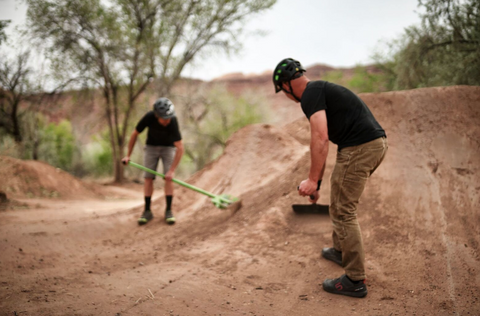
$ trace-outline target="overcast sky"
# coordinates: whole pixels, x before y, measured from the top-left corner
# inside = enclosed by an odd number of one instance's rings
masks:
[[[274,7],[262,15],[258,15],[247,24],[247,31],[252,32],[259,29],[267,32],[265,36],[248,36],[244,42],[244,47],[240,54],[230,57],[223,55],[210,56],[184,71],[184,76],[209,80],[228,73],[241,72],[246,74],[259,73],[273,69],[280,60],[287,57],[298,59],[305,66],[321,63],[337,67],[348,67],[371,62],[370,58],[380,41],[391,40],[401,35],[405,27],[420,23],[418,0],[278,0]],[[0,20],[9,19],[16,25],[24,23],[26,7],[14,0],[0,0]]]

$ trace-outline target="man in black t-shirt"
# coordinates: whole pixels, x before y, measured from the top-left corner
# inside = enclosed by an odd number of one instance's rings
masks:
[[[162,159],[165,181],[164,189],[166,201],[165,219],[168,224],[174,224],[175,220],[171,209],[174,192],[173,182],[174,172],[180,161],[184,151],[182,140],[173,104],[168,98],[160,98],[154,103],[153,110],[148,112],[138,123],[129,140],[127,156],[121,160],[125,163],[129,162],[138,134],[148,127],[148,132],[144,155],[144,166],[153,170],[157,170],[159,160]],[[153,182],[155,175],[145,171],[144,175],[145,181],[144,185],[145,205],[145,210],[137,222],[141,225],[145,224],[154,217],[150,208],[152,193],[153,195]]]
[[[367,180],[383,160],[388,148],[385,132],[362,100],[347,88],[325,81],[311,81],[302,73],[306,71],[298,61],[287,57],[278,64],[273,74],[273,80],[276,93],[283,91],[287,97],[301,105],[302,110],[310,122],[311,134],[310,150],[311,154],[311,164],[308,178],[299,184],[299,195],[310,196],[310,202],[316,203],[319,198],[319,189],[324,173],[329,144],[329,140],[338,145],[336,162],[331,178],[330,206],[329,211],[333,226],[333,247],[322,249],[322,256],[342,266],[345,270],[345,274],[336,279],[326,279],[323,283],[323,289],[331,293],[357,297],[363,297],[367,295],[365,268],[365,257],[360,229],[357,219],[357,206],[366,184]]]

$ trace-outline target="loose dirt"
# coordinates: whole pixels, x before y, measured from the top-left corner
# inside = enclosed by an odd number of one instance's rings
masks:
[[[368,296],[364,300],[327,294],[320,288],[324,278],[339,277],[344,270],[320,256],[321,247],[331,246],[331,223],[327,215],[293,214],[291,204],[308,202],[297,195],[296,186],[307,176],[309,167],[309,128],[307,119],[285,120],[288,124],[248,126],[233,135],[221,157],[186,181],[214,193],[227,193],[242,198],[242,208],[236,211],[216,209],[207,198],[182,188],[177,188],[173,206],[178,223],[169,227],[163,220],[164,199],[160,190],[155,191],[153,204],[154,220],[141,228],[135,221],[143,209],[142,186],[132,183],[117,187],[85,183],[43,163],[0,157],[0,188],[9,198],[0,214],[0,315],[480,315],[480,213],[479,208],[480,176],[480,87],[459,86],[361,95],[387,132],[390,149],[385,161],[370,179],[360,202],[358,213],[366,250]],[[322,185],[320,203],[329,204],[329,182],[327,177]],[[335,159],[336,146],[330,145],[326,176],[330,175]]]

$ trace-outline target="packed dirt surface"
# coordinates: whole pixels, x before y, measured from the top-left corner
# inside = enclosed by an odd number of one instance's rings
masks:
[[[334,295],[322,291],[321,284],[325,278],[335,278],[344,273],[340,267],[320,257],[321,248],[331,246],[332,227],[328,215],[293,213],[291,204],[309,202],[297,194],[297,185],[307,177],[309,168],[309,125],[305,117],[294,120],[285,119],[286,125],[255,125],[244,128],[232,136],[223,155],[186,181],[217,194],[226,193],[242,198],[242,207],[237,211],[216,209],[208,198],[178,187],[174,201],[175,225],[169,226],[163,221],[164,199],[160,189],[155,192],[153,206],[154,220],[141,228],[135,222],[143,208],[142,185],[131,184],[120,187],[87,184],[44,164],[1,157],[0,188],[9,198],[0,214],[0,315],[445,315],[480,315],[480,87],[459,86],[361,95],[387,133],[390,148],[385,161],[370,179],[360,202],[358,213],[366,250],[368,297],[360,299]],[[335,160],[336,147],[331,143],[320,204],[329,204],[329,177]],[[301,113],[299,106],[291,102],[290,107]]]

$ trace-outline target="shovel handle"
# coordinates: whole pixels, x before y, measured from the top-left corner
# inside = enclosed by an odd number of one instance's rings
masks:
[[[238,200],[237,198],[232,198],[221,195],[216,195],[212,193],[199,188],[177,179],[173,178],[172,181],[182,186],[202,194],[210,197],[215,206],[222,208],[229,205]],[[139,169],[153,174],[161,177],[165,179],[165,175],[158,172],[154,170],[150,169],[138,164],[131,161],[127,163],[122,161],[123,164],[127,165],[127,164],[135,167]]]
[[[316,197],[313,195],[308,196],[311,198],[309,199],[313,199],[312,200]],[[297,190],[299,190],[299,186],[297,186]]]
[[[202,194],[208,196],[212,198],[218,196],[214,194],[194,186],[180,180],[173,178],[172,181],[182,186]],[[164,178],[165,178],[165,175],[154,170],[145,167],[139,164],[130,161],[129,160],[128,165],[133,166],[139,169]]]

